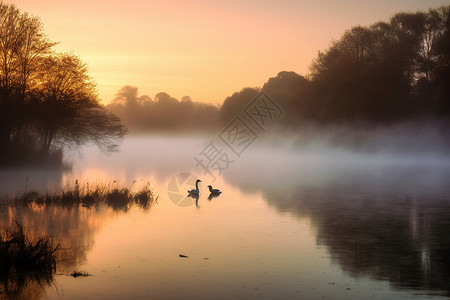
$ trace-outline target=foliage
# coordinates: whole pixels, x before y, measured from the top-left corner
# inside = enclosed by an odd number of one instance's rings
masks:
[[[220,110],[220,117],[225,123],[229,122],[241,112],[244,111],[243,110],[258,93],[260,89],[254,88],[250,88],[248,87],[243,89],[239,92],[235,92],[232,96],[226,98]]]
[[[443,7],[426,12],[400,13],[393,16],[389,22],[380,22],[368,27],[357,26],[345,32],[339,40],[333,42],[330,48],[320,53],[313,63],[310,71],[314,92],[314,101],[318,102],[316,116],[321,122],[353,122],[358,121],[381,122],[389,122],[420,117],[438,116],[441,112],[430,99],[434,98],[433,84],[436,78],[437,68],[442,57],[437,45],[445,38],[445,24],[449,16],[449,7]]]
[[[53,152],[69,148],[78,148],[87,143],[93,143],[105,151],[115,151],[117,147],[116,142],[122,138],[126,132],[119,119],[106,110],[99,101],[94,84],[88,74],[88,68],[79,58],[71,54],[54,53],[51,49],[56,43],[50,42],[44,33],[40,20],[18,10],[14,5],[0,2],[0,163],[19,160],[23,160],[25,156],[34,157],[39,160]]]
[[[262,88],[267,94],[283,108],[285,115],[276,124],[286,127],[338,125],[351,126],[359,125],[374,126],[410,121],[433,120],[450,117],[450,20],[449,15],[450,5],[436,9],[431,9],[427,12],[407,13],[398,13],[387,22],[379,22],[369,26],[356,26],[348,30],[325,51],[320,51],[311,66],[308,79],[293,72],[282,72],[267,81]],[[225,100],[220,110],[221,118],[227,122],[243,111],[246,106],[257,94],[257,89],[246,88]],[[445,120],[436,120],[441,124],[445,124]]]

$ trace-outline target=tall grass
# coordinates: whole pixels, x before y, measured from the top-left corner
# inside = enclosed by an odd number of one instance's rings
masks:
[[[29,284],[36,283],[41,286],[53,284],[53,279],[56,268],[56,257],[55,252],[60,249],[60,245],[54,242],[51,236],[45,236],[31,239],[25,232],[23,226],[16,220],[12,227],[0,229],[0,298],[4,295],[18,297],[24,292]],[[148,183],[136,191],[132,190],[134,183],[128,187],[121,187],[115,182],[111,184],[99,184],[92,187],[88,184],[80,185],[77,180],[74,186],[66,188],[54,193],[48,193],[28,192],[14,199],[17,204],[44,206],[53,205],[59,205],[67,207],[82,206],[90,208],[105,205],[115,210],[126,211],[134,205],[143,209],[149,209],[157,200],[150,188]],[[89,273],[76,272],[71,276],[87,276]]]
[[[147,209],[157,202],[157,197],[155,197],[149,186],[149,183],[136,192],[131,191],[134,183],[129,187],[119,187],[115,184],[101,184],[94,186],[87,184],[80,186],[77,180],[75,184],[72,188],[63,189],[58,192],[52,194],[48,193],[40,194],[36,192],[28,192],[16,199],[17,202],[27,205],[35,204],[39,206],[54,205],[68,206],[81,205],[88,208],[98,206],[104,204],[116,211],[127,211],[131,206],[135,205],[143,209]]]
[[[60,248],[59,244],[55,244],[51,236],[46,236],[38,238],[32,239],[25,234],[23,227],[17,220],[14,228],[5,229],[0,232],[0,294],[13,295],[19,294],[29,283],[33,281],[42,284],[49,284],[53,282],[53,276],[56,269],[55,252]]]

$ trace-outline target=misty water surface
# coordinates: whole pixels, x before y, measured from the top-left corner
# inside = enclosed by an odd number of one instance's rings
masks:
[[[298,148],[291,140],[274,139],[267,141],[257,140],[214,181],[195,165],[194,157],[211,141],[211,137],[173,137],[153,136],[127,138],[120,152],[107,157],[93,148],[86,149],[83,156],[71,156],[72,169],[64,172],[32,170],[1,171],[1,192],[3,199],[31,190],[52,191],[71,185],[77,180],[82,184],[113,183],[138,188],[148,182],[159,197],[157,204],[145,211],[136,207],[127,210],[116,210],[104,207],[22,207],[11,202],[1,204],[2,225],[10,224],[17,217],[32,234],[52,234],[65,250],[58,253],[57,276],[52,284],[27,283],[19,295],[25,299],[150,299],[212,299],[415,299],[444,298],[450,295],[450,239],[448,235],[450,228],[450,163],[444,155],[411,154],[364,154],[318,146]],[[202,179],[200,201],[185,207],[176,206],[168,195],[168,184],[173,176],[186,171]],[[224,192],[219,197],[208,199],[207,187],[210,183]],[[75,279],[67,275],[74,271],[85,271],[93,276]]]

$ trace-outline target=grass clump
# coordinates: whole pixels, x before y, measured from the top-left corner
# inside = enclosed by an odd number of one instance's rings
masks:
[[[60,248],[60,244],[55,244],[51,236],[46,236],[33,239],[26,235],[22,225],[16,221],[14,228],[9,229],[5,229],[0,232],[0,294],[4,293],[8,295],[19,294],[24,287],[31,281],[50,284],[53,280],[53,276],[56,268],[55,252]]]
[[[149,187],[149,183],[136,192],[131,191],[134,183],[129,187],[118,187],[114,181],[114,185],[106,184],[101,184],[94,186],[87,184],[80,186],[77,179],[74,187],[62,190],[52,194],[47,193],[41,194],[34,192],[28,192],[16,199],[20,203],[27,205],[35,204],[39,206],[54,205],[68,206],[69,207],[79,205],[90,208],[103,204],[111,208],[116,211],[127,211],[131,206],[136,205],[143,209],[149,209],[157,200]]]

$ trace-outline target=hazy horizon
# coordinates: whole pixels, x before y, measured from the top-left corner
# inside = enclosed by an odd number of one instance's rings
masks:
[[[106,1],[0,0],[0,217],[0,298],[17,299],[268,299],[447,299],[450,294],[450,130],[450,4],[448,0],[353,1],[237,0]]]
[[[328,0],[310,2],[302,1],[273,2],[269,1],[196,1],[189,4],[181,1],[157,2],[150,1],[112,2],[99,0],[75,2],[44,0],[38,2],[30,0],[9,0],[4,2],[15,4],[20,9],[40,18],[48,35],[53,40],[58,42],[57,51],[76,53],[89,66],[90,74],[96,81],[101,101],[108,104],[123,85],[138,86],[142,94],[153,95],[160,92],[165,92],[178,99],[188,95],[195,101],[209,103],[220,103],[227,97],[245,87],[260,87],[271,77],[284,70],[307,75],[308,68],[319,51],[323,51],[346,30],[356,25],[364,26],[380,21],[385,21],[398,12],[426,11],[450,3],[442,0],[424,1],[341,1],[337,3]]]

